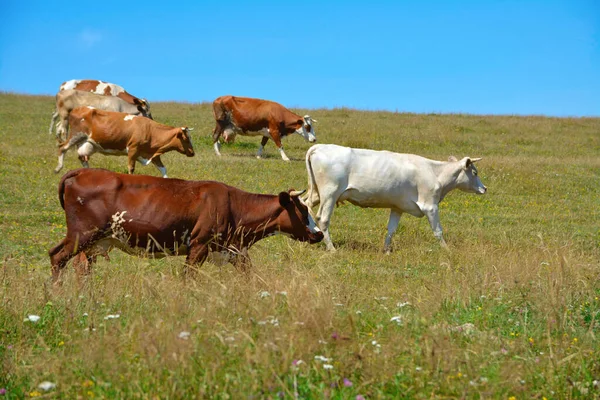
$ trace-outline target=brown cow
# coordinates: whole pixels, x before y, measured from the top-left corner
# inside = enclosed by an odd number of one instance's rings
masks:
[[[220,145],[219,138],[223,134],[225,142],[234,142],[236,134],[251,136],[263,136],[256,158],[261,158],[264,147],[270,138],[274,141],[284,161],[290,161],[283,150],[281,139],[290,134],[297,133],[311,143],[316,142],[316,137],[313,125],[314,120],[308,115],[301,117],[279,104],[271,101],[251,98],[228,96],[222,96],[213,101],[213,113],[216,123],[213,133],[213,144],[216,154],[220,156]]]
[[[49,132],[51,135],[55,121],[58,120],[56,124],[56,137],[59,143],[63,141],[68,131],[68,120],[70,112],[77,107],[87,106],[108,111],[124,112],[129,114],[138,115],[149,116],[149,112],[139,105],[133,105],[118,97],[101,95],[93,93],[76,90],[63,90],[56,94],[56,110],[52,116]]]
[[[282,192],[277,195],[252,194],[219,182],[166,179],[142,175],[127,175],[99,169],[78,169],[69,172],[61,179],[58,190],[59,201],[66,214],[67,235],[63,240],[49,251],[51,261],[53,282],[57,281],[61,271],[71,257],[83,258],[92,264],[96,255],[105,254],[115,247],[131,254],[144,254],[152,256],[186,255],[186,267],[202,264],[210,252],[225,252],[233,264],[245,268],[249,266],[248,249],[255,243],[265,237],[282,232],[295,240],[317,243],[324,237],[310,216],[306,206],[299,197],[303,192]]]
[[[133,175],[136,160],[147,166],[151,161],[166,179],[166,169],[159,156],[169,151],[174,150],[189,157],[195,156],[189,133],[190,129],[186,127],[173,127],[161,124],[150,119],[123,113],[106,111],[88,107],[78,107],[71,112],[69,118],[70,131],[68,139],[60,145],[59,150],[58,165],[54,172],[59,172],[62,168],[65,153],[73,146],[77,146],[80,161],[84,167],[88,167],[89,157],[96,152],[108,155],[128,155],[128,172]]]
[[[74,89],[75,90],[85,91],[108,96],[114,96],[119,97],[129,103],[143,107],[147,112],[149,118],[152,118],[149,110],[151,105],[144,99],[139,98],[130,94],[122,87],[118,85],[98,80],[71,80],[62,83],[59,89],[59,91]]]

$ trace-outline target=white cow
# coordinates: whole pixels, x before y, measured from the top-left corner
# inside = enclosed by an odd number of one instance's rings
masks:
[[[329,144],[313,145],[306,154],[306,164],[308,175],[308,190],[306,202],[312,215],[324,233],[324,239],[328,250],[335,251],[329,232],[330,219],[336,204],[347,200],[353,204],[367,208],[391,208],[384,246],[385,253],[391,253],[391,239],[398,226],[402,213],[407,213],[416,217],[427,216],[435,236],[443,247],[447,247],[443,238],[438,205],[449,192],[456,188],[473,193],[484,194],[487,189],[480,180],[474,162],[482,159],[466,157],[459,161],[452,157],[446,162],[432,160],[416,155],[345,147]],[[316,217],[312,213],[311,208],[320,204]]]

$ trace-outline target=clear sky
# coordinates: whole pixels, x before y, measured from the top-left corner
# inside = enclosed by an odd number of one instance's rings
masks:
[[[90,78],[121,84],[132,94],[153,101],[171,100],[194,102],[208,101],[225,94],[271,99],[289,107],[328,108],[347,106],[360,109],[416,112],[494,114],[538,114],[562,116],[600,116],[600,0],[530,1],[443,0],[435,1],[250,1],[80,1],[76,2],[0,0],[0,90],[33,94],[55,94],[64,80]]]

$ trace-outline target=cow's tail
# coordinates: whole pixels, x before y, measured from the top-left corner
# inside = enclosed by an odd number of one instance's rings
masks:
[[[318,190],[311,161],[311,157],[316,150],[319,145],[315,145],[310,147],[306,154],[306,166],[308,178],[308,185],[306,198],[304,200],[309,208],[309,209],[316,205],[320,202]]]
[[[60,203],[62,208],[65,209],[64,200],[64,195],[66,183],[67,180],[77,176],[84,170],[82,169],[75,169],[77,170],[72,170],[66,173],[61,179],[58,188],[58,195]]]

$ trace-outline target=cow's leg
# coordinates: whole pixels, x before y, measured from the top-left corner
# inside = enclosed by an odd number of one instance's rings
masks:
[[[78,278],[80,278],[91,274],[91,268],[92,264],[96,262],[97,255],[88,256],[85,252],[80,252],[76,257],[75,255],[73,262],[73,266],[77,274]]]
[[[329,229],[331,216],[334,210],[336,201],[335,203],[334,197],[330,196],[326,197],[321,197],[326,199],[320,204],[315,220],[324,234],[324,239],[327,251],[336,251],[335,247],[334,247],[330,236]]]
[[[279,151],[281,156],[284,161],[290,161],[290,160],[285,153],[282,145],[281,138],[279,131],[276,127],[270,127],[269,129],[271,136],[271,137]]]
[[[137,150],[136,148],[129,148],[128,153],[128,173],[130,174],[134,174],[135,168],[135,164],[138,157]]]
[[[58,115],[58,110],[55,110],[52,115],[49,130],[49,134],[52,134],[53,128],[57,119],[58,119],[59,113]],[[59,138],[57,134],[56,137],[58,141],[59,139]]]
[[[58,245],[49,250],[49,254],[51,262],[52,278],[53,283],[57,284],[62,271],[69,260],[83,251],[93,242],[94,233],[82,234],[78,234],[74,235],[67,233],[67,237],[61,241]]]
[[[219,139],[223,131],[221,124],[217,121],[213,133],[213,145],[215,152],[217,156],[221,156],[220,149],[220,143]]]
[[[428,219],[431,227],[433,231],[435,237],[439,240],[440,244],[443,248],[448,248],[448,247],[443,237],[443,233],[440,221],[438,205],[429,206],[421,207],[422,211],[424,212]]]
[[[246,272],[250,270],[252,266],[251,261],[249,257],[248,251],[248,247],[243,247],[239,252],[235,254],[235,255],[231,261],[234,266],[239,270]]]
[[[390,215],[387,227],[387,234],[385,240],[383,249],[384,253],[389,254],[392,252],[392,248],[391,243],[392,237],[397,229],[401,218],[401,213],[393,209],[392,208]]]
[[[162,162],[160,156],[157,156],[151,159],[152,162],[160,172],[162,174],[163,178],[167,178],[167,172],[166,168]]]
[[[257,153],[257,158],[260,159],[262,158],[263,150],[269,139],[269,138],[265,136],[261,139],[261,143],[259,149]]]
[[[201,266],[207,258],[209,251],[209,243],[199,243],[198,241],[194,241],[197,243],[191,243],[186,259],[185,266],[184,274],[188,275],[193,272],[197,266]]]

